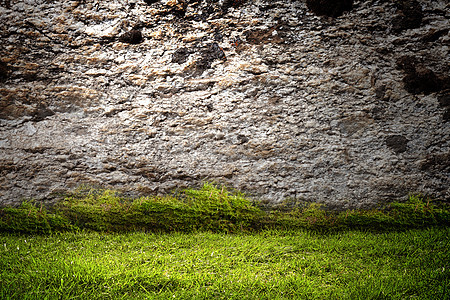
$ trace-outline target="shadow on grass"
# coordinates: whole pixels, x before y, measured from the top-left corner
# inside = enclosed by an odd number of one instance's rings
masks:
[[[79,192],[66,197],[51,208],[47,209],[31,201],[25,201],[18,207],[7,207],[0,209],[0,232],[42,234],[67,231],[88,230],[104,232],[129,232],[134,231],[157,232],[171,232],[175,231],[188,232],[200,231],[221,232],[252,232],[269,229],[286,230],[307,229],[318,232],[332,232],[351,229],[357,229],[375,231],[394,231],[433,226],[448,226],[450,222],[450,210],[446,207],[439,207],[424,197],[413,195],[405,203],[393,202],[382,209],[335,211],[327,210],[315,203],[286,208],[283,204],[264,210],[261,203],[251,201],[241,193],[228,191],[225,187],[220,187],[207,183],[200,189],[188,189],[172,195],[134,198],[125,197],[116,191],[95,189]]]

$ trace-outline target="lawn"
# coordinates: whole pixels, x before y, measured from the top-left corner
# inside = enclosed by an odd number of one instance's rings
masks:
[[[207,231],[195,232],[146,233],[142,232],[114,233],[96,232],[86,230],[38,235],[0,233],[0,299],[353,299],[450,299],[450,228],[441,226],[398,231],[372,232],[364,230],[346,230],[324,233],[307,230],[263,230],[251,233],[215,233]]]

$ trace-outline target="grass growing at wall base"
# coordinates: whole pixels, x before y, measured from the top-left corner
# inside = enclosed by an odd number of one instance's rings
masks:
[[[200,189],[191,189],[163,197],[127,198],[112,190],[91,190],[70,195],[50,210],[27,201],[17,208],[1,208],[0,216],[0,299],[349,299],[449,299],[450,292],[449,209],[436,206],[423,197],[413,196],[406,203],[393,203],[382,210],[367,210],[336,212],[328,211],[315,203],[286,210],[281,207],[264,210],[238,192],[230,192],[225,188],[207,184]]]
[[[269,211],[262,210],[257,202],[252,202],[239,192],[230,192],[226,188],[207,183],[200,189],[188,189],[172,195],[157,197],[143,197],[135,199],[124,197],[116,191],[106,190],[90,190],[70,195],[49,210],[27,201],[17,208],[8,207],[0,209],[0,232],[33,233],[44,233],[85,229],[108,232],[119,232],[142,231],[165,232],[180,231],[184,232],[201,231],[224,232],[248,232],[266,229],[279,229],[283,230],[302,229],[329,231],[355,228],[370,230],[393,230],[423,227],[435,225],[440,226],[450,226],[450,212],[447,208],[437,207],[430,200],[417,196],[412,196],[405,203],[393,202],[384,209],[343,211],[339,213],[327,210],[315,203],[286,210],[275,206]]]
[[[228,232],[249,229],[253,227],[253,223],[261,212],[239,193],[230,193],[224,187],[220,188],[210,184],[205,184],[201,190],[189,189],[176,194],[159,197],[142,197],[137,199],[123,198],[115,191],[94,191],[82,196],[75,196],[67,198],[58,207],[59,212],[70,219],[72,223],[80,228],[86,228],[101,231],[135,231],[139,230],[148,231],[193,231],[202,230]]]
[[[43,234],[58,231],[71,231],[78,230],[78,227],[71,224],[71,222],[67,217],[60,213],[51,213],[49,212],[41,206],[38,207],[34,202],[25,201],[17,208],[10,207],[0,208],[0,232],[35,234]]]

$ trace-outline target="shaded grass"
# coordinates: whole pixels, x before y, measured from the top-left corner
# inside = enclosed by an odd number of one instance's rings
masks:
[[[157,232],[171,232],[175,231],[190,232],[202,231],[225,232],[255,232],[268,229],[286,230],[307,229],[323,232],[354,229],[378,231],[401,230],[431,226],[450,226],[450,210],[446,207],[437,207],[428,199],[413,195],[404,203],[394,202],[383,208],[368,210],[352,210],[340,212],[327,210],[315,203],[285,207],[283,203],[265,211],[261,202],[253,202],[240,193],[210,184],[206,184],[200,189],[188,189],[171,195],[150,197],[128,198],[115,191],[107,190],[88,190],[69,195],[49,210],[30,202],[23,202],[18,208],[8,207],[0,209],[0,232],[33,233],[46,233],[86,229],[104,232],[130,232],[134,231]]]
[[[104,231],[134,231],[138,230],[151,231],[192,231],[199,230],[222,231],[227,232],[247,229],[251,228],[258,217],[262,212],[240,193],[229,193],[225,187],[219,188],[210,184],[205,184],[201,190],[189,189],[173,195],[150,197],[143,197],[135,199],[126,198],[114,191],[101,191],[97,190],[91,191],[84,195],[75,195],[66,199],[58,205],[58,212],[67,217],[75,225],[82,228]]]
[[[251,234],[232,234],[207,232],[185,233],[146,233],[140,232],[130,233],[70,232],[47,235],[0,235],[0,299],[7,299],[449,299],[450,276],[449,227],[432,228],[376,233],[351,230],[324,234],[303,230],[288,231],[264,230]]]

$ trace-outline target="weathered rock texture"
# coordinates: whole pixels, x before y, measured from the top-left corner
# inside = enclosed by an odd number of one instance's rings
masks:
[[[12,204],[29,197],[49,201],[55,193],[66,191],[84,184],[111,187],[139,193],[164,193],[176,188],[199,185],[204,179],[222,183],[274,202],[288,198],[312,200],[341,208],[364,207],[407,196],[410,192],[421,192],[444,200],[449,198],[450,175],[449,72],[449,29],[450,7],[447,0],[389,1],[373,0],[353,1],[352,9],[335,18],[317,16],[309,11],[305,1],[210,1],[165,0],[161,1],[122,0],[100,1],[10,0],[1,2],[0,13],[0,198],[2,204]]]

